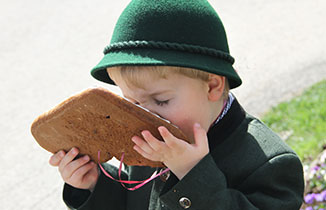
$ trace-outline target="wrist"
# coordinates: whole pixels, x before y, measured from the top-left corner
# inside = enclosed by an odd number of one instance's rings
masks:
[[[192,168],[196,166],[200,161],[200,160],[196,161],[195,161],[191,163],[185,164],[178,166],[173,165],[173,166],[171,165],[170,167],[167,163],[166,165],[175,175],[179,180],[180,180],[190,172]]]
[[[185,176],[201,161],[208,153],[208,152],[195,159],[182,162],[176,161],[172,161],[172,164],[164,163],[177,177],[180,180]],[[177,166],[176,163],[179,163]]]

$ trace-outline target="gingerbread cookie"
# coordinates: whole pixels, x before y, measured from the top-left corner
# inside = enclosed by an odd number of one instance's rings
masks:
[[[141,131],[148,130],[157,138],[163,140],[157,129],[160,126],[164,126],[176,137],[182,139],[186,139],[185,135],[175,126],[163,119],[117,95],[103,88],[90,88],[82,92],[69,98],[52,109],[36,118],[31,127],[32,134],[41,147],[53,153],[63,150],[67,151],[76,146],[80,151],[81,156],[87,154],[96,162],[105,162],[109,160],[113,157],[120,159],[124,152],[124,163],[128,165],[133,165],[159,167],[164,165],[160,162],[155,162],[145,159],[133,149],[134,144],[130,139],[136,135],[141,136]],[[98,161],[98,150],[101,154]]]

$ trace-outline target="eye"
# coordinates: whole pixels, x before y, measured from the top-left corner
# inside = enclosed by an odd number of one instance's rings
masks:
[[[169,102],[169,100],[162,101],[155,99],[154,98],[155,103],[159,106],[163,106],[168,104]]]

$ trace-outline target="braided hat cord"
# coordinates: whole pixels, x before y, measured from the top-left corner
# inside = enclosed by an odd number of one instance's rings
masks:
[[[127,41],[123,42],[119,42],[108,45],[104,50],[104,54],[111,52],[125,49],[136,48],[149,48],[156,49],[173,50],[200,54],[212,56],[217,58],[222,59],[232,64],[234,63],[234,59],[232,56],[225,52],[211,48],[204,47],[195,45],[183,44],[167,42],[153,41]]]

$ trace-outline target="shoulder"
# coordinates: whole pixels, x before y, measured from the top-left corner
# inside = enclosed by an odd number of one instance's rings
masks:
[[[274,166],[286,167],[287,164],[293,164],[298,165],[298,171],[301,170],[300,160],[293,150],[274,132],[258,119],[246,114],[246,116],[238,127],[233,131],[231,135],[216,147],[211,153],[211,154],[217,165],[229,179],[231,185],[236,185],[242,182],[247,177],[264,166],[272,164]]]
[[[243,128],[240,132],[245,136],[246,141],[250,142],[254,145],[250,145],[256,147],[263,151],[266,157],[270,157],[271,158],[280,154],[289,153],[296,155],[294,151],[280,138],[278,134],[277,134],[268,127],[261,121],[258,119],[247,114],[245,120],[246,121],[242,124]]]

